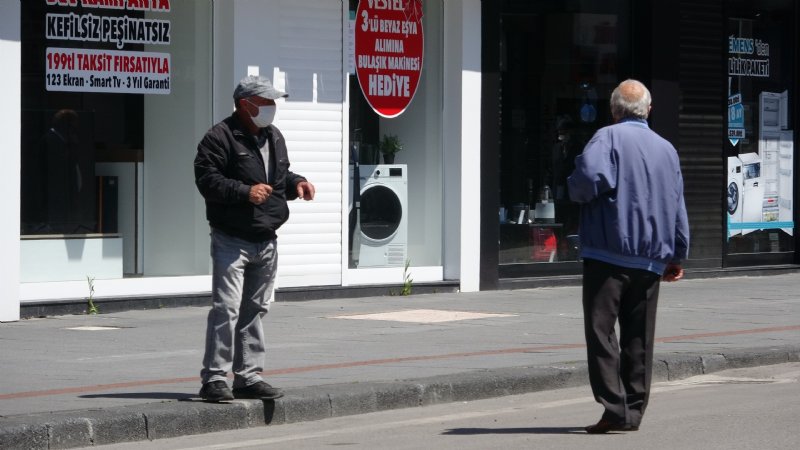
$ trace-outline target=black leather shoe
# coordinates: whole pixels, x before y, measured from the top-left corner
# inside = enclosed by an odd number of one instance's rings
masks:
[[[230,389],[225,381],[217,380],[219,381],[212,381],[204,384],[199,393],[200,396],[204,401],[211,402],[227,401],[235,399]]]
[[[606,433],[610,431],[638,431],[638,426],[630,425],[623,423],[612,422],[602,418],[599,422],[593,425],[586,426],[585,429],[588,434],[602,434]]]
[[[238,399],[276,399],[283,396],[283,392],[281,389],[273,387],[264,381],[260,381],[242,388],[233,388],[233,395]]]

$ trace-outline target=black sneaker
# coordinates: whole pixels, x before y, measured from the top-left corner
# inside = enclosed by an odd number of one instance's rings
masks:
[[[199,393],[200,396],[204,401],[211,402],[227,401],[235,399],[230,389],[225,381],[219,380],[217,381],[212,381],[204,384]]]
[[[276,399],[283,396],[283,392],[281,389],[273,387],[264,381],[259,381],[251,385],[241,388],[233,388],[233,395],[238,399]]]

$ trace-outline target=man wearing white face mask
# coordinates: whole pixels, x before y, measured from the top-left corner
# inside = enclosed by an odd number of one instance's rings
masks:
[[[276,231],[289,217],[287,201],[296,199],[313,200],[316,188],[303,177],[290,171],[285,139],[272,123],[276,113],[275,100],[289,95],[274,88],[268,79],[250,75],[241,80],[233,94],[236,109],[232,115],[210,129],[199,144],[194,164],[196,184],[206,203],[206,215],[211,228],[211,254],[213,265],[212,290],[212,308],[208,317],[200,396],[206,401],[216,402],[241,398],[275,399],[283,395],[281,390],[271,386],[261,378],[265,357],[265,341],[261,320],[269,309],[277,265]],[[233,390],[227,385],[228,372],[233,372]]]

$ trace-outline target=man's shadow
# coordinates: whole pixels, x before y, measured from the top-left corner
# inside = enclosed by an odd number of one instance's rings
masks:
[[[181,402],[194,402],[208,404],[208,402],[205,402],[197,395],[185,393],[163,392],[142,392],[140,393],[118,393],[81,395],[80,398],[98,398],[121,399],[135,399],[158,400],[175,400]],[[266,424],[271,424],[274,418],[276,406],[274,400],[262,400],[264,409],[264,419]],[[209,403],[213,405],[229,405],[232,401],[224,401],[217,403]]]
[[[163,392],[137,392],[133,393],[119,393],[97,394],[90,394],[78,396],[81,398],[86,398],[90,399],[97,398],[122,399],[140,399],[163,400],[171,400],[186,401],[197,397],[197,395],[185,393]]]
[[[450,429],[442,433],[444,435],[458,435],[462,436],[469,435],[508,434],[585,434],[584,427],[525,427],[523,428],[458,428]]]

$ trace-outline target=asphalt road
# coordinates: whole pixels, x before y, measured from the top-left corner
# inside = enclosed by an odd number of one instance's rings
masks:
[[[332,448],[375,449],[487,449],[491,448],[608,449],[795,449],[800,441],[797,419],[800,415],[800,362],[732,370],[654,385],[650,406],[639,431],[604,435],[586,435],[582,426],[595,422],[602,412],[586,387],[551,391],[479,401],[447,404],[421,408],[413,408],[278,426],[273,426],[153,441],[100,447],[110,449],[253,449],[262,448],[294,450]]]

